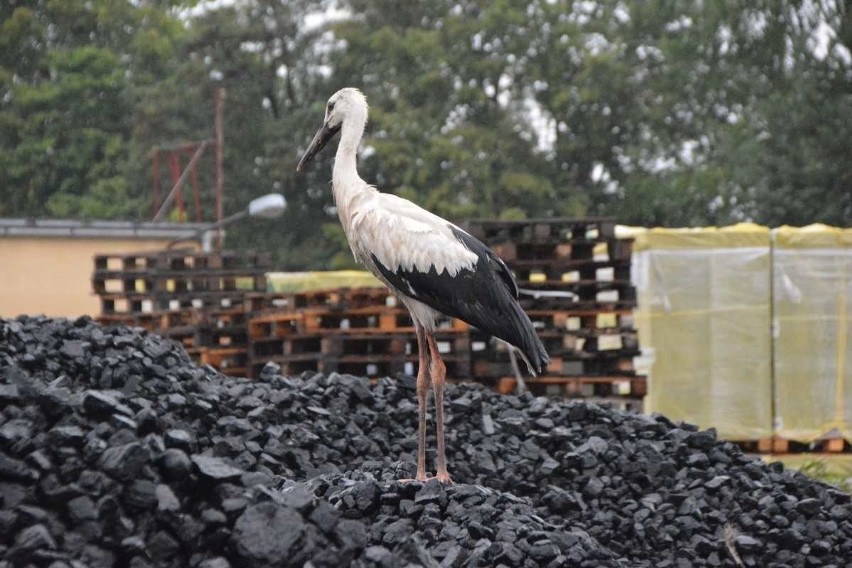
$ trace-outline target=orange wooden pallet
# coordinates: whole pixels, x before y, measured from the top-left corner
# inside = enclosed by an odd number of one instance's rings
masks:
[[[375,306],[344,310],[317,308],[301,310],[304,317],[304,333],[405,333],[414,334],[415,330],[410,316],[405,309],[397,307]],[[469,327],[465,322],[449,319],[438,326],[441,331],[463,332],[468,331]]]
[[[554,394],[572,397],[609,397],[640,398],[646,394],[647,390],[646,378],[639,376],[630,377],[618,376],[590,376],[578,377],[550,376],[546,375],[537,377],[524,379],[527,385],[556,386]],[[497,380],[497,390],[502,393],[509,393],[514,391],[517,382],[515,376],[506,376]]]
[[[248,334],[251,341],[255,341],[273,339],[280,339],[293,334],[304,332],[304,314],[297,312],[282,312],[280,313],[271,313],[251,318],[248,322]]]
[[[339,288],[291,293],[291,309],[320,308],[347,310],[368,307],[394,307],[398,304],[396,298],[386,287],[371,287]]]
[[[230,347],[226,348],[204,348],[200,349],[199,360],[201,364],[210,365],[225,375],[236,377],[246,377],[249,373],[247,351],[245,347]]]
[[[841,437],[837,436],[826,437],[809,443],[800,442],[781,437],[776,436],[749,440],[730,440],[747,452],[766,454],[824,453],[837,453],[852,452],[852,444]]]

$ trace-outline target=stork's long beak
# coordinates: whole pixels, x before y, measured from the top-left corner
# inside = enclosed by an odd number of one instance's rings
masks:
[[[341,124],[331,127],[326,122],[317,132],[314,137],[308,148],[302,157],[296,169],[297,172],[304,172],[308,163],[312,160],[341,129]]]

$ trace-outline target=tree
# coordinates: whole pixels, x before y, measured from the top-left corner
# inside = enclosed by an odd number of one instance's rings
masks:
[[[817,2],[724,0],[717,2],[596,0],[439,0],[422,4],[383,0],[246,0],[224,4],[177,0],[124,0],[105,2],[36,0],[0,6],[0,159],[1,215],[149,217],[151,149],[213,137],[212,102],[215,88],[225,86],[226,214],[242,209],[250,199],[270,191],[282,191],[290,203],[282,222],[250,221],[229,229],[228,246],[273,249],[279,265],[291,269],[349,266],[353,262],[336,219],[329,180],[332,151],[327,151],[304,177],[295,175],[295,164],[320,123],[326,98],[342,86],[358,86],[367,94],[372,109],[360,165],[363,178],[450,218],[609,215],[626,224],[655,225],[723,224],[747,219],[769,224],[825,222],[848,226],[852,220],[852,168],[847,157],[852,130],[852,25],[847,1],[821,0]],[[201,171],[208,219],[212,219],[212,156],[207,155]]]
[[[360,164],[363,178],[453,219],[593,214],[614,216],[621,222],[651,225],[721,224],[747,219],[769,222],[829,220],[848,223],[850,213],[824,207],[848,181],[841,138],[829,134],[846,105],[849,67],[841,49],[820,61],[807,46],[819,17],[797,25],[803,8],[794,2],[685,2],[473,1],[408,4],[378,0],[351,0],[351,17],[330,21],[306,35],[300,30],[310,6],[298,4],[286,11],[275,3],[251,2],[221,14],[225,21],[209,26],[220,31],[235,21],[233,48],[207,59],[236,62],[238,83],[253,82],[240,120],[253,125],[248,139],[267,141],[246,146],[244,163],[255,163],[256,178],[283,189],[291,202],[287,220],[272,230],[261,222],[235,229],[238,244],[276,242],[280,260],[291,268],[349,266],[352,261],[335,217],[329,183],[328,151],[304,178],[293,177],[292,168],[320,121],[325,99],[339,87],[354,85],[364,90],[373,106]],[[839,31],[844,7],[823,1],[821,19]],[[245,118],[258,99],[265,97],[264,125]],[[823,104],[828,85],[842,86],[828,109]],[[799,167],[797,157],[815,153],[810,169]],[[802,97],[810,97],[810,113],[796,109]],[[793,68],[784,65],[789,50],[796,54]],[[286,49],[276,43],[275,34],[286,38]],[[208,34],[198,46],[214,44]],[[798,149],[784,138],[802,140]],[[250,41],[252,54],[240,53]],[[253,91],[263,84],[265,95]]]
[[[821,221],[849,224],[849,173],[836,142],[848,135],[850,68],[847,7],[839,2],[727,2],[540,2],[534,11],[542,19],[536,24],[545,29],[529,65],[538,85],[534,96],[556,123],[554,153],[558,172],[570,172],[566,184],[590,190],[591,212],[614,215],[622,222],[650,225],[722,224],[748,219],[771,224]],[[819,32],[830,37],[824,56],[816,54],[813,43]],[[824,206],[840,199],[846,207]]]
[[[182,49],[181,59],[201,64],[192,68],[192,82],[200,91],[201,108],[189,110],[196,121],[196,140],[212,136],[211,107],[214,89],[222,85],[226,90],[224,109],[225,215],[243,209],[251,199],[269,192],[282,192],[288,200],[288,206],[281,220],[247,220],[228,229],[227,246],[239,248],[262,248],[273,252],[277,265],[286,269],[331,266],[331,259],[345,249],[345,242],[322,227],[331,217],[328,210],[332,202],[328,170],[319,165],[305,176],[297,176],[295,169],[301,153],[320,124],[325,100],[329,92],[325,77],[316,71],[322,66],[324,54],[316,48],[324,29],[306,25],[306,19],[323,6],[313,2],[281,2],[270,0],[249,0],[206,10],[192,18],[189,38]],[[157,105],[152,105],[152,117],[156,116]],[[161,92],[160,96],[167,100],[171,95]]]
[[[503,77],[512,72],[514,66],[507,54],[487,51],[483,46],[491,36],[512,37],[514,22],[524,14],[501,3],[472,3],[434,2],[414,7],[392,3],[363,1],[352,4],[359,16],[335,26],[335,33],[348,47],[332,54],[334,87],[346,86],[356,76],[373,107],[366,145],[369,149],[363,160],[363,172],[385,190],[415,199],[421,204],[452,219],[558,213],[562,209],[547,173],[545,158],[534,150],[534,133],[502,87]]]
[[[162,69],[157,62],[172,55],[171,46],[180,29],[163,9],[174,2],[159,7],[133,2],[92,3],[81,0],[54,2],[43,0],[22,5],[4,4],[0,11],[0,182],[9,197],[0,204],[0,214],[17,216],[42,215],[69,217],[138,217],[140,198],[128,176],[128,156],[133,108],[130,95],[135,83],[153,80]]]

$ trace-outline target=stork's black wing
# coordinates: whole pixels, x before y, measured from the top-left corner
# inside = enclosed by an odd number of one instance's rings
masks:
[[[452,276],[446,269],[439,273],[434,266],[425,272],[416,267],[409,269],[399,267],[395,269],[384,266],[374,254],[372,259],[384,278],[400,292],[421,302],[446,315],[463,320],[485,333],[498,337],[519,348],[533,368],[537,373],[548,364],[549,358],[528,317],[517,302],[518,288],[513,276],[501,259],[482,242],[451,224],[451,230],[460,243],[477,256],[476,264],[468,269],[461,269]]]

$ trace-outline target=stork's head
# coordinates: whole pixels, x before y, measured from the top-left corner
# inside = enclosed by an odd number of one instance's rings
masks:
[[[308,164],[342,128],[344,122],[358,124],[363,127],[366,122],[368,108],[366,98],[357,88],[348,87],[340,90],[331,96],[327,104],[324,122],[322,126],[317,132],[308,148],[302,157],[297,167],[297,172],[303,172]]]

